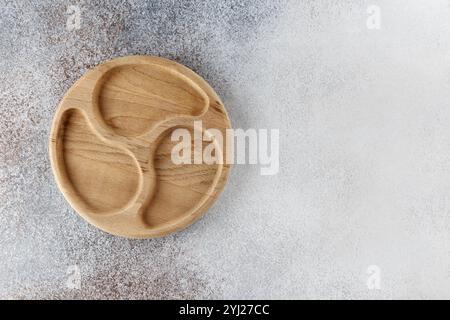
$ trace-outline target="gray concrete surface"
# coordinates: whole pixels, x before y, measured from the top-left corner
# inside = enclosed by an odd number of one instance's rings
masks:
[[[0,298],[329,298],[333,299],[450,298],[450,2],[437,0],[381,1],[224,1],[220,0],[198,1],[1,1],[0,13]],[[260,176],[258,166],[241,165],[235,166],[225,193],[203,219],[185,231],[161,239],[134,241],[110,236],[85,223],[67,204],[53,180],[47,150],[51,118],[62,95],[85,70],[105,60],[129,54],[159,55],[183,63],[203,76],[221,96],[236,128],[280,128],[280,172],[274,176]],[[77,5],[81,10],[80,30],[67,30],[68,5]],[[380,29],[367,28],[368,6],[377,5],[381,11]],[[74,268],[80,272],[80,287],[73,286]]]

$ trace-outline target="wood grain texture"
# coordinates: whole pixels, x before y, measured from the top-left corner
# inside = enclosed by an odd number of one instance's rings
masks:
[[[226,110],[216,93],[202,78],[186,67],[167,59],[145,56],[131,56],[114,59],[91,70],[76,82],[63,98],[54,117],[49,148],[54,175],[63,194],[75,210],[90,223],[111,234],[132,238],[145,238],[163,236],[184,228],[202,216],[217,198],[225,186],[230,166],[223,164],[174,164],[171,159],[171,151],[175,143],[169,137],[174,128],[186,128],[193,134],[195,120],[202,120],[203,131],[213,127],[223,132],[231,126]],[[227,150],[220,150],[225,157]]]

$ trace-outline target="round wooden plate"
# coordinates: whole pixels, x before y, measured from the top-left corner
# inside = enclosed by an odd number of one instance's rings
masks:
[[[200,217],[215,201],[225,186],[230,167],[220,163],[175,164],[171,158],[172,148],[180,141],[172,141],[171,134],[176,128],[186,128],[194,137],[194,130],[204,133],[211,128],[219,129],[225,135],[225,130],[231,127],[227,113],[220,99],[211,87],[198,75],[184,66],[166,59],[147,56],[131,56],[111,60],[89,71],[72,86],[62,100],[56,112],[51,132],[50,153],[53,171],[59,187],[67,200],[76,211],[90,223],[111,234],[132,238],[146,238],[163,236],[184,228]],[[195,126],[194,121],[202,120],[202,127]],[[192,158],[200,151],[193,149]],[[221,150],[224,158],[226,150]]]

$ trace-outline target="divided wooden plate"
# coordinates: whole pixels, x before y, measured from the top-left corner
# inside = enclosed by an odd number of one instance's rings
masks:
[[[177,143],[171,140],[171,132],[177,128],[186,128],[192,133],[199,128],[194,126],[194,121],[202,120],[202,131],[212,128],[219,129],[225,137],[225,130],[231,127],[227,113],[220,99],[211,87],[198,75],[184,66],[166,59],[147,56],[131,56],[111,60],[89,71],[72,86],[62,100],[56,112],[51,132],[50,153],[53,171],[59,187],[67,200],[76,211],[90,223],[111,234],[132,238],[146,238],[163,236],[184,228],[203,215],[218,197],[225,186],[230,167],[226,164],[174,164],[171,158],[172,147]],[[222,156],[226,157],[226,151],[222,150]]]

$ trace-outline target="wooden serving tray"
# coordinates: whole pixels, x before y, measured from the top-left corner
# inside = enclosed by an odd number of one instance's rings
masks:
[[[53,171],[59,187],[67,200],[76,211],[90,223],[111,234],[132,238],[146,238],[163,236],[186,227],[202,216],[218,197],[225,186],[230,166],[225,164],[175,164],[171,159],[171,151],[176,142],[171,141],[171,132],[177,128],[185,128],[194,133],[194,121],[202,120],[202,131],[212,128],[219,129],[225,135],[225,130],[231,127],[228,115],[220,99],[211,87],[198,75],[184,66],[166,59],[147,56],[131,56],[111,60],[89,71],[72,86],[62,100],[56,112],[51,132],[50,153]]]

